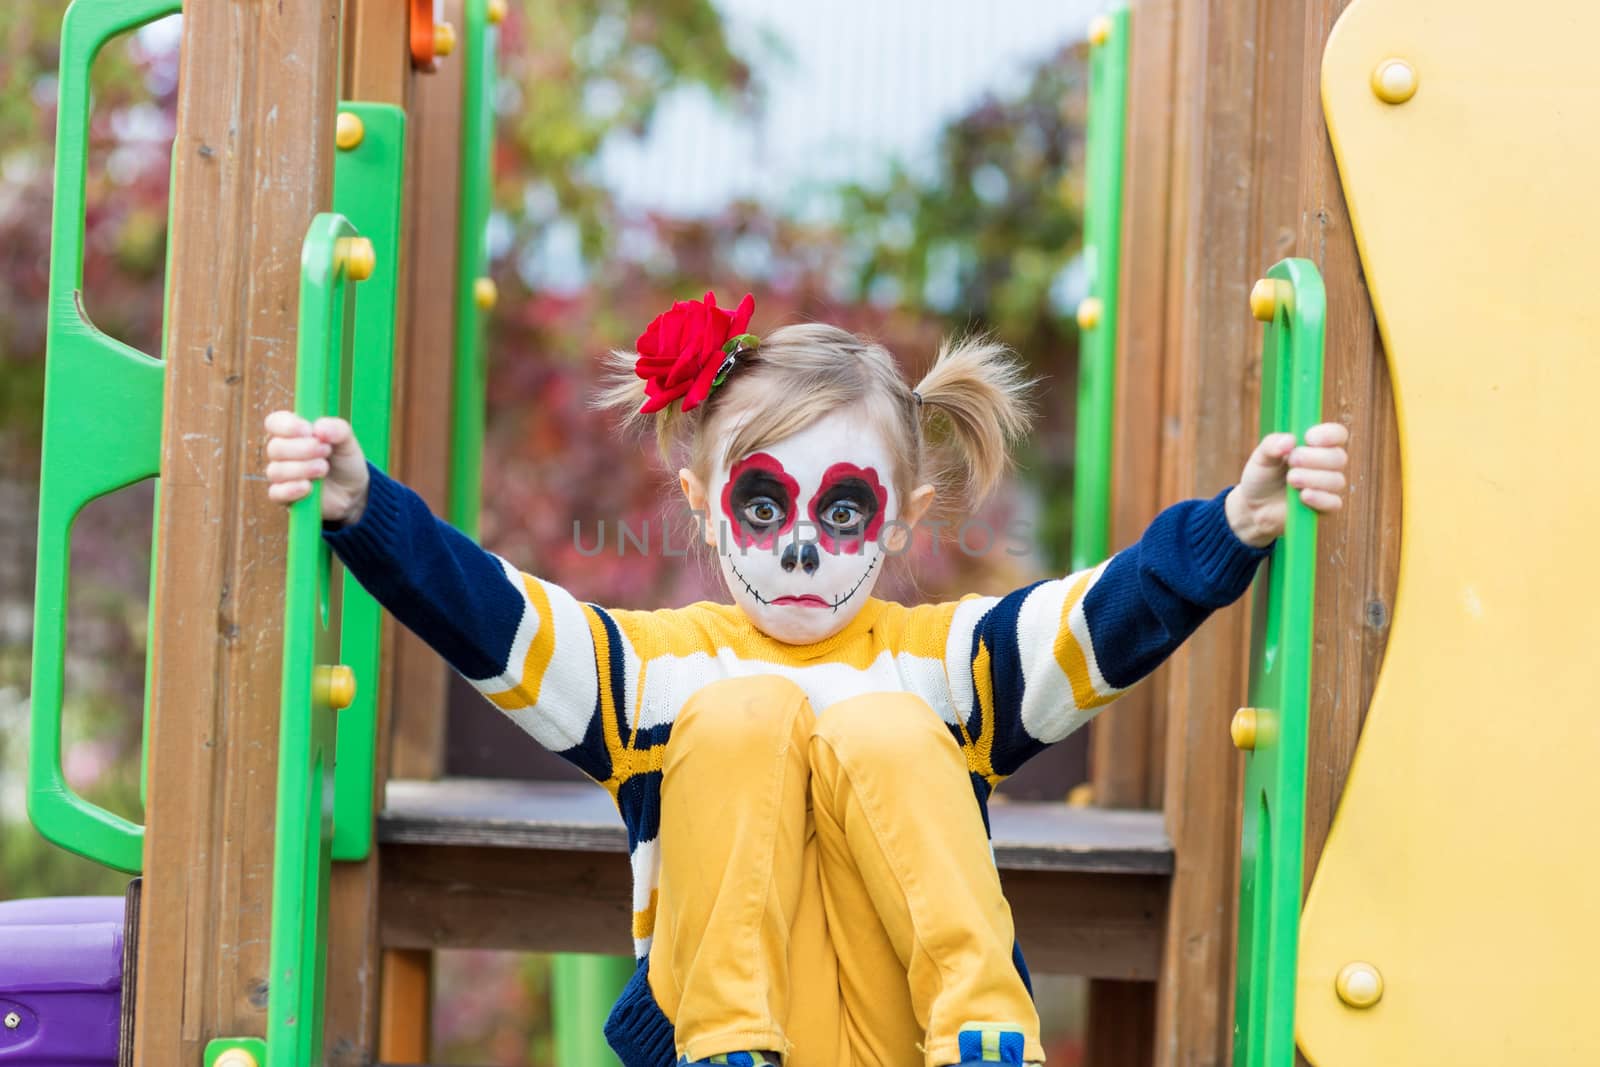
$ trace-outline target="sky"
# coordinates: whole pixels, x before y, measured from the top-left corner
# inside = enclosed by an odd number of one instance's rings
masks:
[[[930,155],[939,128],[987,91],[1020,88],[1026,66],[1067,41],[1084,38],[1089,21],[1108,6],[1105,0],[807,0],[718,0],[737,51],[746,56],[773,55],[760,69],[768,90],[766,107],[758,120],[729,115],[698,90],[681,91],[664,101],[650,136],[642,142],[618,140],[607,147],[600,162],[605,181],[631,206],[688,216],[713,211],[734,196],[753,196],[775,206],[804,205],[806,189],[831,180],[869,178],[894,156],[912,164]],[[785,57],[767,42],[779,41]]]
[[[870,183],[895,159],[916,169],[932,160],[939,130],[988,92],[1022,91],[1029,66],[1067,42],[1084,39],[1090,20],[1108,7],[1107,0],[804,0],[717,0],[739,55],[772,57],[759,68],[766,102],[758,115],[732,114],[699,88],[676,91],[663,100],[646,138],[614,136],[597,159],[600,177],[626,209],[687,218],[715,213],[734,199],[755,199],[791,217],[826,220],[833,207],[827,188],[844,180]],[[556,221],[518,253],[518,269],[530,285],[550,291],[579,291],[588,281],[575,226]],[[493,254],[508,252],[509,230],[491,222],[489,241]]]

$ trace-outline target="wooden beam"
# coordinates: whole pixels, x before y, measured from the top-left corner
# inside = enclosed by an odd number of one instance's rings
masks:
[[[144,1067],[197,1064],[209,1038],[265,1033],[286,512],[268,501],[262,480],[264,415],[292,403],[300,250],[309,222],[329,204],[341,4],[336,0],[284,0],[270,4],[196,0],[185,5],[174,155],[165,402],[149,748],[149,778],[134,1061]]]
[[[630,954],[630,874],[624,852],[528,851],[481,846],[385,845],[380,931],[385,946],[416,949],[455,948]],[[1042,972],[1099,975],[1130,979],[1153,979],[1159,966],[1166,879],[1154,876],[1006,870],[1003,881],[1030,966]]]
[[[365,863],[334,863],[329,892],[329,952],[326,1011],[326,1054],[329,1067],[358,1067],[373,1062],[378,1048],[382,967],[377,936],[378,853],[376,848]],[[346,0],[342,99],[390,104],[409,110],[413,78],[408,43],[410,6],[397,0]],[[373,766],[376,803],[381,805],[386,783],[388,741],[394,674],[386,669],[379,678],[378,758]],[[398,299],[396,319],[396,377],[402,376],[407,354],[409,299]],[[396,623],[384,614],[381,663],[391,663],[397,638]],[[397,293],[408,293],[409,260],[401,256]],[[428,1012],[420,1010],[425,1033]],[[397,1011],[397,1017],[404,1017],[416,1009]]]

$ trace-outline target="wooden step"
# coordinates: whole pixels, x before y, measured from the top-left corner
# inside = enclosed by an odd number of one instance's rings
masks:
[[[376,831],[383,854],[381,936],[388,947],[442,947],[626,953],[630,950],[631,903],[625,829],[607,793],[588,783],[450,779],[390,782]],[[1173,869],[1173,852],[1157,812],[1114,812],[1027,801],[991,805],[995,852],[1024,950],[1035,970],[1148,980],[1157,972],[1168,877]]]

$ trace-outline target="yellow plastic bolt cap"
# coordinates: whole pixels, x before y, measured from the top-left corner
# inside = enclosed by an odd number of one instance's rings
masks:
[[[243,1048],[232,1048],[221,1053],[214,1062],[214,1067],[259,1067],[258,1061],[253,1054]]]
[[[1253,751],[1256,745],[1258,724],[1258,712],[1252,708],[1241,708],[1236,711],[1230,725],[1230,733],[1234,746],[1241,751]]]
[[[1262,278],[1257,281],[1253,287],[1249,298],[1252,315],[1257,321],[1268,323],[1272,321],[1278,308],[1278,288],[1274,279]]]
[[[359,282],[370,277],[377,266],[375,250],[370,240],[364,237],[340,238],[337,244],[339,262],[343,264],[346,275],[349,279]]]
[[[358,146],[364,138],[364,124],[361,118],[354,113],[341,111],[337,114],[336,125],[336,144],[339,149],[348,151]]]
[[[1110,38],[1113,26],[1111,19],[1106,15],[1098,15],[1091,21],[1088,31],[1088,41],[1095,46],[1104,45]]]
[[[476,279],[473,288],[474,301],[479,309],[485,311],[491,310],[496,306],[498,299],[498,287],[492,278],[485,276]]]
[[[1375,1005],[1382,997],[1384,990],[1383,979],[1377,968],[1369,963],[1357,961],[1349,963],[1342,968],[1336,979],[1336,991],[1341,1001],[1352,1008],[1365,1009]]]
[[[1073,808],[1086,808],[1092,806],[1094,802],[1094,788],[1092,783],[1084,782],[1071,788],[1066,798],[1066,804]]]
[[[508,12],[507,0],[488,0],[486,7],[486,17],[489,24],[498,25],[504,20]]]
[[[1076,322],[1080,329],[1085,331],[1094,329],[1100,324],[1103,314],[1103,303],[1098,297],[1085,297],[1078,305],[1076,311]]]
[[[1373,71],[1371,82],[1374,93],[1383,102],[1393,105],[1403,104],[1414,96],[1418,88],[1418,77],[1415,68],[1405,60],[1389,59],[1380,63]]]
[[[334,710],[341,710],[348,707],[353,703],[356,693],[356,681],[353,671],[348,666],[342,665],[327,666],[320,665],[315,668],[313,682],[314,691],[313,696],[317,703],[325,705]]]
[[[439,57],[450,56],[455,49],[456,39],[456,32],[454,26],[448,22],[440,22],[435,25],[433,43],[435,55]]]

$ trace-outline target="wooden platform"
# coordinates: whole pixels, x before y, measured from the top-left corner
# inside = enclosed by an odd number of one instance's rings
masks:
[[[451,779],[390,782],[376,832],[383,851],[380,936],[388,947],[491,949],[630,953],[631,885],[624,827],[610,799],[600,788],[584,783]],[[1151,980],[1157,975],[1172,850],[1158,813],[1106,811],[1053,804],[998,802],[990,808],[996,855],[1024,951],[1035,970]]]

